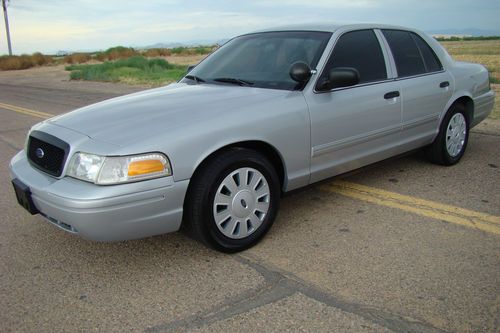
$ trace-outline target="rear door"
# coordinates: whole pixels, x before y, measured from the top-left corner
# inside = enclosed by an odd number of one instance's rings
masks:
[[[450,74],[444,70],[442,65],[430,46],[418,34],[408,31],[383,29],[382,32],[387,42],[394,61],[402,97],[402,123],[403,127],[401,137],[406,150],[418,147],[430,143],[438,132],[440,116],[452,94],[452,86],[453,82]]]

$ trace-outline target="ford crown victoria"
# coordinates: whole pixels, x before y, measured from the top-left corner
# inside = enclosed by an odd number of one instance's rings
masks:
[[[234,252],[250,247],[264,236],[275,220],[281,194],[389,157],[422,147],[432,162],[442,165],[453,165],[463,157],[469,137],[469,130],[489,115],[494,104],[494,94],[490,88],[487,70],[481,65],[454,61],[437,41],[420,31],[397,26],[360,24],[350,25],[320,25],[294,26],[258,31],[233,38],[193,68],[177,83],[97,103],[37,124],[28,133],[25,149],[12,158],[10,169],[17,200],[32,214],[39,214],[55,225],[69,232],[91,240],[110,241],[140,238],[185,229],[196,238],[221,251]]]

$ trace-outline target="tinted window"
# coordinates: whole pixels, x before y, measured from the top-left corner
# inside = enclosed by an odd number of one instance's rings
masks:
[[[427,73],[428,72],[432,72],[439,71],[443,68],[437,57],[433,51],[430,47],[421,37],[416,34],[412,33],[412,36],[416,43],[423,57]]]
[[[337,67],[352,67],[358,70],[360,77],[360,83],[372,82],[386,79],[387,75],[384,57],[379,43],[375,33],[371,30],[360,30],[346,33],[340,37],[335,46],[322,75],[318,82],[322,82],[323,79],[327,77],[330,70]]]
[[[300,86],[296,81],[292,80],[289,73],[291,65],[298,61],[306,62],[312,69],[316,68],[317,63],[331,37],[331,33],[323,32],[293,31],[285,32],[270,32],[245,35],[237,37],[225,44],[197,66],[189,73],[203,79],[205,84],[228,84],[216,81],[221,78],[226,78],[244,80],[252,87],[293,90]],[[193,82],[185,78],[181,82]]]
[[[396,65],[399,78],[400,77],[422,74],[426,72],[425,65],[419,50],[414,40],[409,32],[396,30],[383,30],[383,33],[391,49]]]

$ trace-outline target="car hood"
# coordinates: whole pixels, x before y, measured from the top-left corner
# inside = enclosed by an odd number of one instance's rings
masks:
[[[175,83],[168,86],[144,91],[111,99],[79,109],[69,113],[50,119],[49,122],[84,134],[94,139],[122,146],[139,142],[142,136],[150,138],[158,134],[181,129],[188,130],[191,123],[205,121],[214,117],[222,117],[229,112],[240,112],[276,98],[286,98],[290,91],[224,85]]]

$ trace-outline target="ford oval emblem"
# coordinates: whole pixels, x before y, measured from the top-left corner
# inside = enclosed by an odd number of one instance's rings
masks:
[[[36,158],[37,156],[39,159],[43,158],[45,153],[44,152],[41,148],[37,148],[35,151]]]

